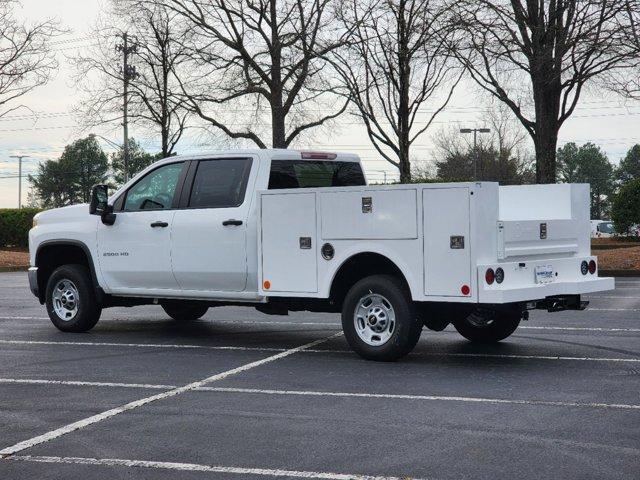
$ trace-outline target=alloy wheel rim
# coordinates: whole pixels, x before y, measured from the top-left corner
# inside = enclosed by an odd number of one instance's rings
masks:
[[[395,332],[396,322],[395,312],[391,303],[384,296],[374,293],[369,293],[360,299],[357,304],[354,313],[354,325],[359,338],[368,345],[373,346],[381,346],[388,342]]]

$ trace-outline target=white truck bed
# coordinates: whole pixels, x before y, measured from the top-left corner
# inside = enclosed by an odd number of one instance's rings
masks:
[[[415,301],[506,303],[543,299],[555,295],[570,295],[613,289],[613,278],[598,278],[597,273],[583,275],[580,270],[581,262],[595,259],[590,252],[589,186],[580,184],[544,185],[499,187],[496,183],[478,183],[430,184],[277,190],[259,192],[258,242],[260,295],[274,297],[328,298],[332,282],[341,265],[354,255],[364,252],[378,253],[393,262],[403,274]],[[489,285],[485,280],[486,269],[499,267],[505,271],[505,281]],[[323,258],[320,248],[329,243],[336,253],[329,261]],[[536,273],[537,268],[553,272],[543,283]]]

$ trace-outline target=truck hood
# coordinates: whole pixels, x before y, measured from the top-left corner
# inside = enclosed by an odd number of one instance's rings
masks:
[[[89,204],[78,204],[44,211],[37,214],[34,218],[38,224],[44,224],[60,222],[66,222],[70,220],[79,219],[89,215]]]

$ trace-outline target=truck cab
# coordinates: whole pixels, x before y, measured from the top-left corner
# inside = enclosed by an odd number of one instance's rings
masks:
[[[579,294],[613,288],[613,280],[597,278],[596,259],[589,252],[588,185],[501,187],[494,183],[481,183],[368,186],[358,156],[346,153],[312,152],[274,149],[222,151],[194,156],[174,157],[156,162],[108,197],[106,186],[94,186],[91,205],[76,205],[37,214],[30,235],[30,284],[55,326],[64,331],[86,331],[95,325],[103,308],[156,303],[177,320],[199,319],[209,308],[222,305],[248,305],[266,313],[283,314],[296,309],[342,313],[344,333],[352,347],[365,358],[390,361],[410,352],[424,325],[437,331],[452,323],[465,337],[475,341],[498,341],[510,335],[531,308],[557,309],[586,307]]]

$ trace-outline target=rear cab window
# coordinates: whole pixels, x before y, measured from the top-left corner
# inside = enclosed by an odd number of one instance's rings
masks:
[[[359,162],[310,160],[272,160],[268,188],[271,190],[276,189],[299,188],[365,186],[366,184],[365,177]]]
[[[238,207],[244,202],[245,194],[251,169],[252,158],[234,158],[230,159],[216,159],[199,161],[193,182],[188,204],[188,208],[225,208]]]

